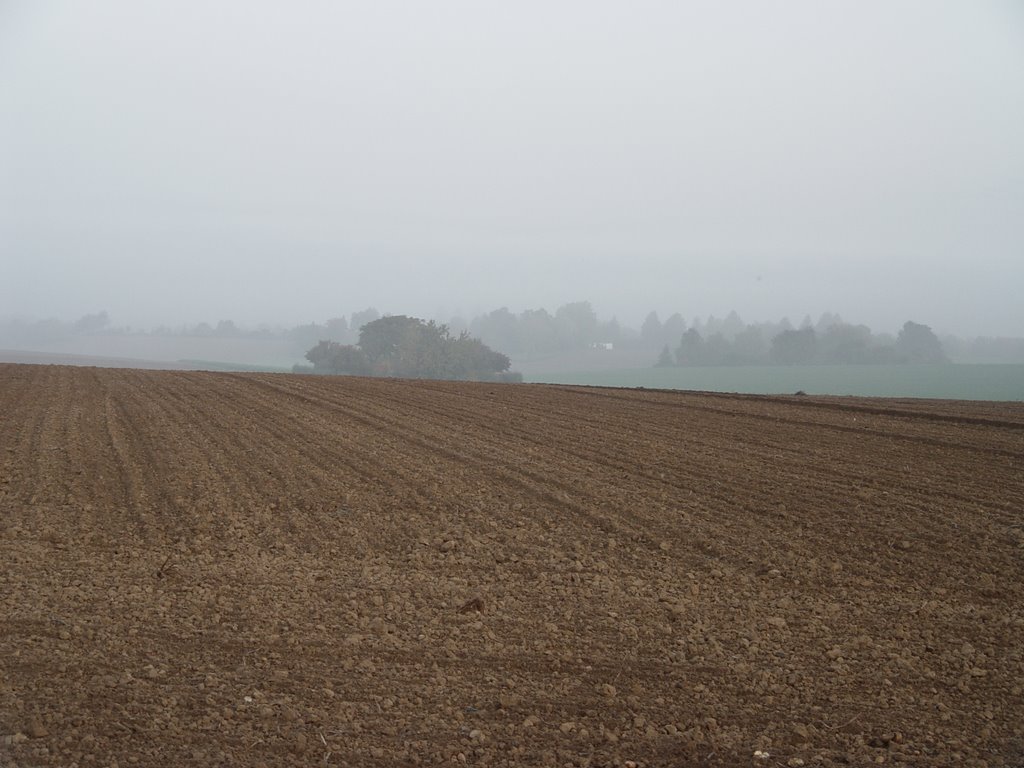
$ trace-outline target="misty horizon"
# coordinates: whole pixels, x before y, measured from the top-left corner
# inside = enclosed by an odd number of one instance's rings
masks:
[[[64,316],[0,315],[0,346],[4,344],[5,327],[44,325],[55,322],[70,332],[82,323],[93,321],[94,327],[79,332],[93,334],[168,334],[187,335],[198,330],[216,334],[219,327],[230,326],[233,332],[252,333],[263,331],[280,332],[304,326],[324,325],[339,320],[350,322],[354,316],[371,312],[380,317],[405,316],[446,325],[455,324],[461,328],[486,317],[492,313],[506,310],[517,317],[529,312],[545,312],[553,316],[560,307],[581,303],[591,305],[600,324],[617,323],[625,333],[639,333],[644,321],[652,313],[663,321],[678,315],[688,328],[701,328],[734,317],[746,326],[788,327],[825,326],[833,324],[868,327],[874,333],[894,336],[906,321],[920,322],[943,336],[970,338],[1024,338],[1005,333],[972,336],[945,329],[936,329],[924,318],[906,317],[893,328],[873,326],[856,317],[847,317],[827,310],[815,316],[808,313],[790,313],[777,317],[749,317],[734,309],[724,312],[713,312],[706,315],[687,315],[677,310],[662,311],[651,309],[642,313],[636,321],[623,319],[620,315],[603,312],[585,298],[578,301],[562,302],[558,306],[512,307],[506,304],[475,313],[447,312],[417,314],[399,310],[381,309],[367,304],[359,310],[337,313],[329,317],[303,318],[293,322],[265,322],[247,323],[228,317],[198,318],[182,322],[136,325],[126,322],[102,309],[77,317]]]
[[[636,323],[602,311],[587,299],[581,299],[549,307],[511,307],[507,304],[470,314],[443,312],[423,315],[368,306],[349,312],[340,312],[330,317],[307,318],[291,323],[244,323],[228,317],[206,318],[181,323],[140,326],[124,322],[104,310],[87,313],[79,317],[0,316],[0,348],[17,335],[18,330],[28,332],[30,339],[33,329],[41,331],[44,339],[49,327],[54,339],[79,335],[136,335],[213,336],[280,334],[303,329],[319,328],[327,329],[340,321],[350,335],[357,335],[365,317],[369,320],[385,317],[404,316],[449,327],[456,334],[488,321],[490,317],[503,314],[520,319],[533,313],[542,313],[552,318],[564,310],[585,305],[599,327],[613,328],[628,338],[639,338],[645,324],[653,320],[660,324],[674,323],[683,329],[693,328],[704,333],[715,332],[724,325],[733,327],[729,337],[741,327],[761,328],[769,331],[812,327],[820,331],[835,326],[867,328],[872,334],[893,338],[906,323],[924,325],[941,337],[962,340],[982,339],[1024,341],[1024,337],[1005,333],[972,336],[935,328],[924,318],[906,317],[894,328],[873,326],[856,317],[847,317],[828,310],[814,317],[809,313],[791,313],[773,318],[754,318],[732,309],[727,312],[688,316],[678,311],[647,310]],[[14,346],[24,346],[24,339]]]
[[[388,2],[355,8],[316,3],[292,7],[266,3],[152,6],[109,0],[89,5],[8,3],[0,14],[0,316],[73,319],[104,308],[116,324],[150,328],[226,319],[247,327],[320,321],[366,307],[424,318],[471,317],[504,305],[516,312],[587,298],[602,316],[636,328],[650,310],[692,318],[737,311],[750,322],[832,313],[892,333],[911,318],[947,335],[1024,337],[1024,80],[1024,10],[1017,2],[791,3],[776,9],[751,2],[485,6],[447,0],[427,8]]]

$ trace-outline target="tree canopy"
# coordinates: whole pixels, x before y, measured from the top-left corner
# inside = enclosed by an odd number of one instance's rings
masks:
[[[490,348],[465,332],[452,337],[447,326],[403,315],[381,317],[361,326],[358,345],[345,345],[323,339],[305,354],[314,367],[314,372],[323,373],[413,378],[479,380],[514,380],[514,375],[507,373],[511,363],[507,356]]]
[[[907,321],[899,332],[895,346],[897,354],[901,357],[904,362],[913,363],[932,364],[948,362],[942,348],[941,343],[929,326],[911,321]]]

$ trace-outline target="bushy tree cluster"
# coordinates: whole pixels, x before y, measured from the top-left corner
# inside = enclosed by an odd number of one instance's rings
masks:
[[[321,373],[413,378],[475,380],[514,380],[516,375],[507,373],[511,363],[507,356],[490,348],[465,332],[453,337],[446,325],[401,315],[383,317],[361,326],[358,345],[349,345],[323,339],[305,354],[313,366],[314,372]]]

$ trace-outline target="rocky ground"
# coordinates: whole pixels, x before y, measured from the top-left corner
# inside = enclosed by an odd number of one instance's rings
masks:
[[[583,388],[0,365],[0,766],[337,765],[432,764],[602,766],[1024,765],[1024,406],[1018,404],[740,396]]]

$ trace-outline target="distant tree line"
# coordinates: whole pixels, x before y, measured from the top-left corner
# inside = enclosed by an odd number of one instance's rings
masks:
[[[446,325],[402,315],[381,317],[361,326],[357,344],[343,344],[329,340],[321,340],[306,353],[314,373],[435,379],[494,381],[521,381],[519,374],[509,373],[510,359],[505,355],[492,349],[466,332],[453,336]]]
[[[684,366],[749,365],[942,363],[948,360],[941,343],[928,326],[908,321],[896,337],[873,333],[867,326],[846,323],[837,315],[825,313],[815,325],[808,316],[797,329],[785,318],[776,323],[746,324],[734,310],[723,318],[694,319],[690,325],[679,312],[662,321],[657,312],[649,312],[638,331],[621,325],[615,318],[601,323],[588,301],[565,304],[552,315],[543,309],[524,311],[516,315],[504,307],[474,318],[468,326],[476,336],[515,356],[549,355],[592,347],[653,350],[659,366]]]
[[[861,364],[940,361],[947,358],[957,362],[986,363],[1024,363],[1024,338],[964,338],[948,336],[937,339],[927,326],[912,322],[896,335],[872,332],[867,326],[848,323],[828,312],[815,323],[807,316],[797,327],[787,319],[746,324],[734,310],[724,317],[693,318],[689,323],[678,311],[662,320],[656,311],[649,312],[638,329],[620,323],[615,317],[602,321],[587,300],[560,305],[554,312],[541,308],[512,312],[505,306],[469,319],[454,316],[444,323],[453,339],[467,332],[488,347],[517,359],[553,357],[592,348],[650,351],[650,360],[661,365],[715,365],[825,363]],[[71,323],[52,319],[31,321],[15,318],[0,318],[0,346],[32,348],[82,336],[138,335],[283,341],[297,359],[324,339],[342,346],[360,346],[360,329],[382,317],[373,307],[318,322],[311,322],[285,328],[266,325],[244,329],[231,320],[146,330],[114,325],[106,310],[88,314]]]
[[[874,335],[865,325],[853,325],[837,320],[819,330],[808,323],[798,329],[784,328],[769,337],[761,326],[750,325],[730,338],[719,330],[704,336],[695,328],[686,329],[676,346],[664,345],[657,361],[658,366],[699,366],[771,364],[778,365],[845,364],[935,364],[949,362],[940,341],[928,326],[910,321],[906,322],[896,338]]]

